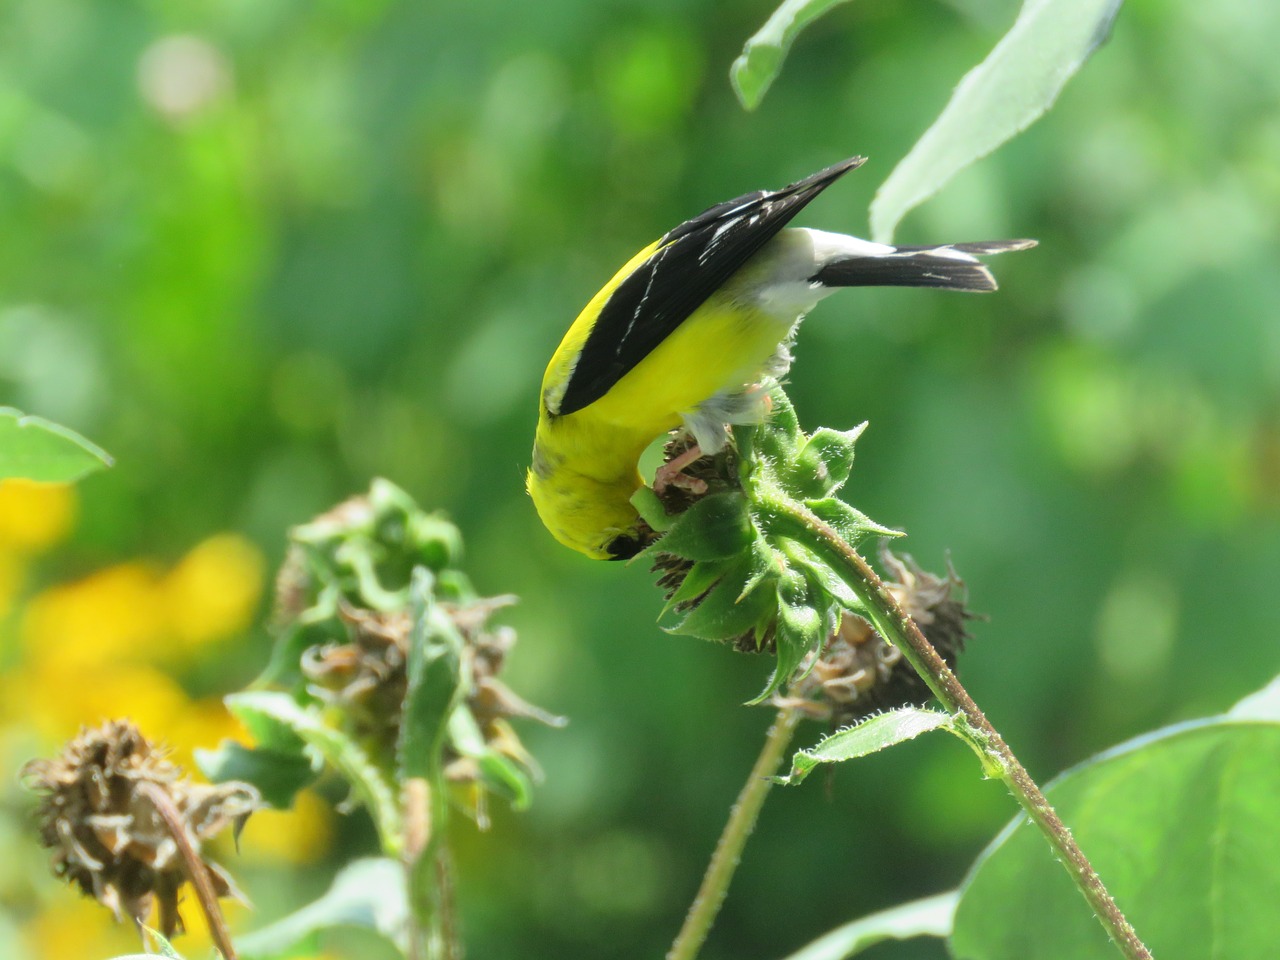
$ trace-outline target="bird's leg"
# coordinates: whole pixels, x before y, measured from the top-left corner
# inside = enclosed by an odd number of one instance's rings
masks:
[[[683,469],[697,460],[703,455],[699,445],[695,443],[684,451],[659,467],[655,472],[653,487],[655,493],[662,494],[670,485],[696,494],[706,493],[707,488],[705,481],[682,474]]]

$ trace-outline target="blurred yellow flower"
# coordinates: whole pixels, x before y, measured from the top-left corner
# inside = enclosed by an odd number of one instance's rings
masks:
[[[233,740],[248,745],[252,739],[241,724],[226,708],[220,698],[205,698],[185,703],[166,729],[142,730],[171,748],[173,761],[194,773],[197,769],[194,756],[195,749],[214,749],[224,740]]]
[[[45,907],[23,924],[22,936],[25,955],[34,960],[86,960],[140,952],[140,941],[132,927],[117,923],[111,913],[93,900],[78,896],[68,896],[59,883],[56,894]]]
[[[263,586],[265,562],[261,554],[249,541],[235,534],[221,534],[209,538],[193,548],[161,582],[168,621],[177,639],[191,648],[241,632],[248,626],[256,610]]]
[[[0,480],[0,547],[6,547],[16,552],[33,552],[57,542],[69,533],[74,523],[76,510],[76,495],[73,487],[66,484],[52,484],[20,479]]]
[[[52,665],[85,667],[152,653],[166,637],[165,611],[158,594],[158,577],[147,565],[134,562],[111,567],[72,583],[51,587],[31,600],[21,623],[21,634],[27,657],[33,662]]]
[[[75,735],[82,726],[95,725],[109,718],[127,718],[134,721],[148,736],[165,741],[188,707],[189,698],[179,683],[156,668],[148,665],[126,663],[93,665],[35,664],[22,666],[5,674],[0,680],[0,699],[6,723],[19,722],[32,729],[46,742],[54,743]]]
[[[24,568],[16,556],[0,548],[0,621],[5,618],[13,611],[14,601],[23,582],[24,576]]]
[[[245,630],[255,613],[264,578],[264,559],[247,540],[232,534],[220,534],[199,543],[166,574],[141,561],[118,564],[69,583],[50,587],[29,600],[17,624],[24,658],[0,679],[0,722],[25,726],[48,744],[74,736],[81,727],[116,718],[129,718],[151,737],[172,747],[175,761],[195,773],[194,748],[215,748],[222,739],[245,739],[245,733],[215,697],[193,702],[180,683],[160,668],[212,641]],[[23,563],[0,548],[0,615],[18,589]]]
[[[47,905],[23,924],[22,936],[25,955],[33,960],[92,960],[121,955],[142,954],[141,941],[132,924],[117,922],[109,910],[88,897],[67,895],[67,891],[59,889]],[[212,944],[203,915],[192,898],[182,904],[181,912],[186,924],[186,933],[175,938],[174,945],[185,957],[206,957],[212,955]],[[221,904],[227,920],[234,931],[252,925],[250,909],[229,899]],[[8,951],[0,948],[0,957],[9,956]]]
[[[265,561],[255,547],[237,534],[219,534],[198,544],[165,576],[143,562],[127,562],[97,572],[72,583],[51,587],[31,600],[22,620],[21,633],[27,656],[33,662],[81,667],[125,659],[148,660],[173,658],[209,642],[243,631],[252,620],[263,586]],[[0,568],[0,600],[3,596],[3,572]]]

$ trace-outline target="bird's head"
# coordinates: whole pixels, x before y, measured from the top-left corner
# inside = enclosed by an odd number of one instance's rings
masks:
[[[537,456],[533,466],[528,472],[526,486],[542,522],[559,542],[593,559],[624,560],[636,555],[653,541],[654,535],[631,504],[630,499],[639,481],[605,482],[562,467],[552,470],[540,470]]]

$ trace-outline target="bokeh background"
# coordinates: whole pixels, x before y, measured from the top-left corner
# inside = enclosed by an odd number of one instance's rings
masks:
[[[634,249],[716,200],[788,181],[855,152],[872,160],[805,212],[804,224],[861,233],[872,193],[1015,16],[1012,0],[863,4],[839,9],[807,32],[757,114],[739,108],[725,79],[732,57],[771,10],[769,2],[233,0],[178,5],[140,0],[8,0],[0,6],[0,402],[71,425],[114,453],[118,466],[73,488],[0,485],[0,797],[0,954],[25,960],[76,960],[130,950],[132,938],[48,876],[15,771],[87,721],[127,714],[186,756],[237,732],[218,701],[261,669],[270,641],[263,624],[286,529],[385,475],[461,525],[478,587],[522,596],[507,618],[521,633],[508,677],[527,698],[573,718],[566,731],[526,730],[547,777],[528,813],[499,813],[488,835],[458,827],[459,897],[471,957],[659,957],[673,935],[770,715],[741,705],[764,684],[767,663],[655,629],[660,600],[643,568],[588,562],[552,542],[522,492],[542,368],[573,314]],[[847,496],[877,520],[909,531],[905,548],[934,570],[950,555],[985,615],[961,669],[975,695],[1039,778],[1145,729],[1221,710],[1280,669],[1280,58],[1280,6],[1243,1],[1130,0],[1106,44],[1039,124],[955,181],[899,228],[903,242],[1038,236],[1040,248],[994,262],[1003,290],[984,298],[915,291],[855,291],[824,302],[805,327],[791,389],[803,423],[843,428],[870,419]],[[770,799],[706,958],[775,958],[838,922],[953,885],[1014,807],[957,742],[938,736],[877,756]],[[372,846],[363,814],[339,815],[324,790],[250,825],[232,865],[259,910],[233,914],[240,929],[272,918],[322,888],[335,865]],[[872,957],[941,957],[937,944],[897,944]],[[328,943],[325,956],[375,956],[359,939]]]

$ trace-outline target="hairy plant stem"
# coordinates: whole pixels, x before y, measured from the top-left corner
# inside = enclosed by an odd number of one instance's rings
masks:
[[[776,771],[792,739],[800,718],[799,711],[786,706],[778,712],[753,767],[734,804],[711,858],[701,884],[680,931],[666,956],[666,960],[693,960],[704,943],[725,898],[730,883],[740,861],[742,851],[756,824],[761,807],[772,784],[769,779]]]
[[[204,914],[213,944],[225,960],[236,960],[236,953],[206,866],[194,848],[182,817],[168,793],[154,783],[143,781],[138,784],[138,791],[153,807],[174,842],[188,878],[195,892],[197,902]]]
[[[801,503],[779,496],[772,496],[771,506],[804,528],[839,562],[849,585],[866,606],[869,619],[883,638],[897,647],[945,708],[962,720],[956,729],[976,750],[990,774],[1002,779],[1033,824],[1043,833],[1112,940],[1128,960],[1152,960],[1152,954],[1136,934],[1067,828],[1020,762],[963,687],[955,675],[913,621],[903,610],[868,563],[840,534]]]
[[[443,783],[433,784],[424,778],[408,778],[402,788],[401,801],[404,811],[405,833],[401,856],[405,866],[411,919],[408,949],[410,960],[461,960],[461,949],[453,916],[452,877],[440,833],[447,813]]]

